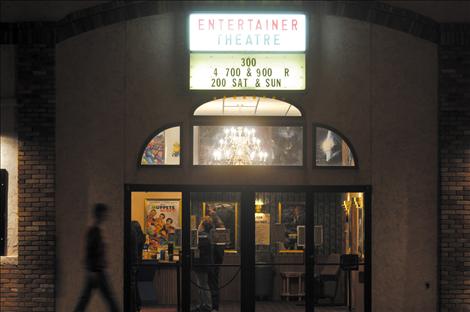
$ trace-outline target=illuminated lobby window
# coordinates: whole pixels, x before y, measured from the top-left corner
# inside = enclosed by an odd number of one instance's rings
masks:
[[[153,136],[151,140],[147,143],[145,148],[142,154],[140,164],[145,166],[162,165],[180,165],[181,152],[180,137],[180,126],[172,127],[159,131],[157,135]]]
[[[220,165],[233,166],[302,166],[304,157],[304,139],[301,111],[293,105],[279,99],[254,96],[233,96],[215,99],[196,108],[194,114],[196,122],[193,128],[193,165],[205,165],[216,166]],[[241,124],[238,116],[246,117]],[[247,121],[251,118],[256,118],[252,123]],[[224,116],[224,119],[214,118],[217,116]],[[259,125],[260,120],[264,125]],[[203,115],[206,119],[202,121]]]
[[[231,126],[194,126],[193,131],[193,165],[221,165],[238,166],[243,165],[270,166],[302,166],[303,162],[303,127],[299,126],[246,126],[235,125]]]

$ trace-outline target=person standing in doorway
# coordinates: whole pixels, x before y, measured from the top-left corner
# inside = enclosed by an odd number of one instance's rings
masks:
[[[212,259],[214,266],[209,268],[208,269],[208,282],[211,294],[212,306],[213,311],[219,311],[220,298],[219,279],[220,266],[223,262],[225,249],[225,245],[215,244],[212,247]],[[208,212],[211,219],[212,223],[214,229],[219,228],[224,228],[226,227],[214,208],[209,208]]]
[[[105,251],[105,244],[101,232],[101,226],[107,216],[108,206],[102,203],[97,203],[94,207],[94,224],[89,228],[86,239],[86,277],[84,286],[78,302],[74,310],[76,312],[85,311],[87,305],[88,305],[93,289],[98,288],[106,301],[107,302],[109,311],[114,312],[119,311],[116,301],[110,288],[107,275],[105,271],[106,266]]]
[[[138,276],[139,266],[142,262],[142,252],[146,241],[146,237],[143,232],[139,222],[134,220],[131,223],[131,240],[130,244],[131,250],[131,306],[132,312],[139,311],[141,310],[141,300],[138,285]]]
[[[209,286],[208,277],[211,266],[213,264],[211,246],[209,234],[213,226],[211,218],[208,216],[204,216],[198,228],[198,239],[199,257],[194,259],[194,263],[195,265],[194,270],[197,282],[199,306],[192,311],[202,312],[211,312],[212,308],[211,293]]]

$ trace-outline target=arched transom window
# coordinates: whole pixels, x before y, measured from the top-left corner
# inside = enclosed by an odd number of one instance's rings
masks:
[[[315,125],[314,145],[315,165],[317,167],[348,167],[352,168],[357,167],[357,158],[351,144],[350,144],[348,139],[336,130],[330,127],[322,125]]]
[[[157,130],[146,143],[145,147],[141,155],[140,162],[141,165],[150,166],[171,166],[180,165],[180,156],[181,152],[180,137],[180,126],[173,126]]]
[[[252,96],[239,96],[235,97],[226,97],[215,99],[200,106],[194,111],[194,116],[269,116],[292,117],[301,117],[302,115],[299,109],[287,102],[272,98]]]

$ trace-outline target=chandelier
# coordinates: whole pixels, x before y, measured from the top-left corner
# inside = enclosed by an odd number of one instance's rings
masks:
[[[213,159],[217,164],[226,165],[252,165],[261,164],[265,162],[268,156],[267,152],[263,151],[261,147],[261,140],[254,135],[256,131],[254,128],[240,127],[232,127],[230,128],[224,128],[224,137],[218,141],[218,146],[213,151]]]

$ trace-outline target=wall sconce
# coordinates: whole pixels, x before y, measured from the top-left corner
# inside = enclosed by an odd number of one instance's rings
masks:
[[[262,212],[262,208],[264,204],[264,202],[262,200],[258,199],[256,200],[255,201],[255,211],[256,213],[260,213]]]
[[[355,203],[356,208],[362,208],[364,203],[364,200],[362,196],[358,197],[353,197],[354,205]]]
[[[351,207],[352,206],[352,202],[348,200],[344,200],[346,201],[343,201],[343,206],[345,213],[345,214],[349,216]]]

